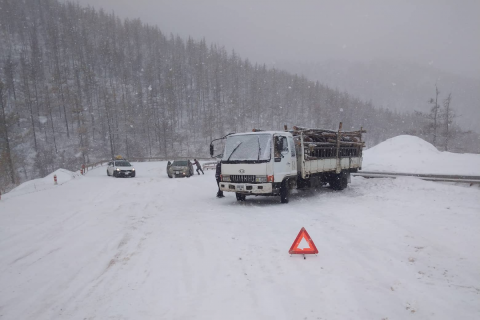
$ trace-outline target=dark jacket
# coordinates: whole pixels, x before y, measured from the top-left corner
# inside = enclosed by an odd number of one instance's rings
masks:
[[[200,163],[199,163],[197,159],[194,163],[196,165],[197,169],[200,169],[201,167]]]
[[[221,162],[219,162],[216,167],[216,171],[215,176],[217,180],[220,179],[221,171]]]

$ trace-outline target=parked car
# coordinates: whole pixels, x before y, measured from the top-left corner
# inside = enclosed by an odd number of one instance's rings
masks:
[[[167,173],[169,178],[171,178],[176,177],[174,178],[183,177],[188,177],[192,176],[194,172],[192,163],[188,160],[176,160],[172,162],[170,166],[167,166]]]
[[[107,170],[107,176],[122,177],[135,177],[136,175],[136,171],[134,167],[126,160],[124,159],[120,159],[122,160],[113,160],[108,163]]]

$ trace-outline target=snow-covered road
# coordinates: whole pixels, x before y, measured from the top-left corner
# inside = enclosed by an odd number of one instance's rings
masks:
[[[6,195],[0,202],[0,319],[408,319],[480,319],[480,188],[421,181],[415,178],[383,179],[353,178],[348,190],[336,193],[327,188],[317,191],[307,191],[294,193],[289,204],[280,204],[279,198],[250,198],[239,204],[232,193],[217,200],[214,171],[187,179],[167,179],[164,163],[136,163],[137,178],[117,179],[106,176],[105,167],[96,169],[65,184],[30,193]],[[305,227],[319,250],[318,256],[289,256],[288,250],[301,227]]]

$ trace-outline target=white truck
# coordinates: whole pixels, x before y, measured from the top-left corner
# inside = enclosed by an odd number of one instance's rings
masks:
[[[219,188],[225,192],[235,192],[238,201],[245,201],[247,195],[280,196],[282,203],[288,203],[291,189],[315,188],[329,183],[334,190],[341,190],[345,188],[350,180],[350,173],[358,171],[362,165],[362,149],[364,145],[362,138],[363,128],[358,131],[341,132],[341,122],[338,131],[294,127],[294,130],[276,131],[266,131],[254,130],[254,132],[230,134],[221,139],[226,139],[221,164],[221,173]],[[210,146],[211,157],[214,153],[213,142]]]

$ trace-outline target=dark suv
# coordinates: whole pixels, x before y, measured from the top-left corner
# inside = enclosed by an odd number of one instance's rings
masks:
[[[183,177],[188,177],[192,176],[194,172],[192,163],[188,160],[175,160],[174,162],[169,165],[167,165],[167,174],[169,178],[171,178],[176,177],[174,178]]]

